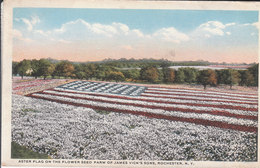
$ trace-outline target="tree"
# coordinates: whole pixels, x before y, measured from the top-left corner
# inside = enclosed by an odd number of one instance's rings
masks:
[[[85,65],[83,69],[84,69],[85,75],[85,77],[87,80],[96,76],[96,70],[97,66],[96,68],[95,64],[92,63],[90,64]]]
[[[72,73],[74,72],[74,66],[68,61],[62,61],[56,65],[55,70],[55,75],[61,77],[61,76],[66,77],[73,77],[76,75]]]
[[[248,71],[250,70],[241,70],[239,71],[238,71],[240,75],[240,79],[241,79],[239,83],[240,86],[250,86],[254,85],[254,79],[253,75]]]
[[[217,80],[215,71],[210,69],[206,70],[199,71],[198,79],[198,83],[202,84],[204,87],[205,90],[206,88],[206,86],[209,85],[215,85],[217,84]]]
[[[225,84],[227,84],[231,87],[229,88],[232,89],[232,86],[239,83],[240,81],[240,75],[237,70],[229,69],[225,70],[224,71],[226,75],[224,75],[228,78],[225,79]]]
[[[18,66],[17,69],[18,74],[22,77],[22,80],[24,76],[30,74],[31,72],[31,65],[29,60],[24,59],[25,60],[21,60],[23,61],[19,62],[17,66]]]
[[[12,65],[12,75],[14,76],[18,74],[18,62],[14,62],[13,60]]]
[[[140,73],[141,79],[146,81],[151,82],[153,83],[157,81],[159,77],[159,73],[157,68],[154,66],[147,66],[143,67],[140,71]]]
[[[107,80],[115,80],[117,82],[126,80],[125,79],[125,77],[122,72],[111,71],[113,72],[109,72],[107,76]]]
[[[31,67],[32,71],[31,75],[36,78],[35,79],[37,79],[37,77],[41,76],[39,73],[39,61],[35,59],[31,60]]]
[[[162,68],[163,76],[163,81],[166,83],[173,83],[175,78],[175,71],[173,69],[169,68]]]
[[[140,70],[136,69],[128,69],[130,70],[125,70],[121,72],[124,74],[125,78],[129,79],[130,81],[134,81],[139,79],[140,77]]]
[[[185,79],[184,77],[184,81],[190,84],[191,83],[196,82],[197,74],[197,70],[194,68],[183,68]]]
[[[84,69],[85,64],[75,64],[74,67],[75,77],[78,79],[84,79],[85,78],[85,74]]]
[[[258,74],[259,64],[256,64],[254,65],[249,68],[248,67],[249,72],[253,75],[254,80],[253,84],[254,86],[258,86]]]
[[[217,70],[215,71],[217,75],[217,82],[218,86],[220,84],[225,84],[226,82],[224,81],[228,78],[228,74],[224,72],[226,71],[224,70]]]
[[[106,72],[111,71],[105,66],[99,65],[97,68],[96,75],[94,76],[98,79],[105,80],[106,78]]]
[[[54,79],[55,63],[54,65],[52,62],[48,68],[48,74],[52,76],[52,79]]]
[[[52,69],[50,69],[51,64],[50,61],[49,61],[46,59],[40,59],[38,65],[39,65],[38,72],[39,76],[43,76],[44,77],[44,81],[45,80],[47,76],[51,75],[52,71],[51,73]]]
[[[184,83],[185,75],[183,69],[184,68],[179,68],[176,73],[175,81],[178,83]]]
[[[96,68],[95,75],[94,75],[97,79],[106,80],[108,76],[109,73],[113,71],[117,72],[118,70],[115,68],[110,66],[104,65],[98,65],[100,66],[96,66]]]

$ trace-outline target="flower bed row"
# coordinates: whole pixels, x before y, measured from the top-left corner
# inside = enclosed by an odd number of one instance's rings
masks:
[[[194,96],[180,96],[166,95],[166,96],[163,94],[155,94],[157,95],[153,94],[147,93],[142,93],[141,96],[147,97],[160,98],[177,99],[185,100],[189,99],[187,100],[201,101],[216,102],[223,103],[221,102],[226,103],[237,103],[253,105],[258,105],[258,103],[256,102],[241,100],[230,100],[230,101],[226,99],[227,100],[223,100],[215,98],[198,98]]]
[[[19,81],[20,82],[16,81],[16,82],[14,81],[12,85],[13,85],[13,89],[15,89],[21,87],[26,87],[26,86],[28,87],[33,86],[37,84],[42,84],[54,82],[54,80],[48,79],[49,80],[37,79],[32,79],[28,80],[25,80],[24,83],[22,79],[21,82]]]
[[[141,100],[133,100],[124,99],[123,97],[111,98],[106,97],[102,96],[96,96],[85,94],[81,94],[65,92],[62,92],[50,90],[46,90],[40,93],[61,96],[77,99],[93,100],[103,102],[113,103],[120,104],[131,105],[141,107],[148,107],[154,109],[162,109],[172,111],[190,112],[199,113],[206,113],[214,115],[220,115],[233,117],[237,118],[241,118],[257,120],[257,113],[255,112],[239,110],[219,108],[213,107],[208,107],[198,106],[195,104],[191,105],[181,104],[183,105],[175,104],[163,103],[149,102]]]
[[[239,110],[250,111],[258,112],[258,107],[256,103],[256,105],[248,104],[241,102],[237,103],[231,102],[232,103],[226,102],[220,102],[210,101],[196,100],[188,99],[166,98],[150,97],[140,96],[136,97],[121,95],[115,95],[107,93],[97,93],[81,91],[74,90],[74,91],[66,89],[56,88],[52,88],[54,89],[48,89],[51,90],[61,92],[76,94],[99,96],[110,98],[118,98],[128,100],[133,100],[151,102],[157,103],[161,103],[176,104],[193,106],[210,107]]]
[[[258,91],[256,90],[248,91],[236,90],[222,89],[217,88],[219,87],[213,88],[209,88],[206,90],[205,90],[199,86],[199,88],[192,86],[188,85],[185,87],[173,85],[167,85],[149,84],[150,85],[144,84],[140,84],[136,83],[133,85],[158,89],[164,89],[181,90],[193,91],[204,92],[210,93],[225,94],[242,94],[249,95],[258,96]],[[96,81],[92,81],[90,82],[103,83],[112,83],[117,84],[119,83],[112,82]],[[119,84],[129,85],[129,83],[121,83]],[[132,85],[131,83],[130,85]]]
[[[173,93],[158,91],[152,91],[146,90],[144,93],[152,94],[157,95],[157,94],[159,95],[180,96],[190,96],[190,97],[192,96],[202,98],[216,98],[226,100],[230,100],[245,101],[258,102],[258,99],[256,98],[241,97],[237,97],[223,96],[207,95],[201,94],[193,94],[177,93]]]
[[[13,88],[12,93],[15,94],[25,95],[31,93],[39,91],[46,89],[55,87],[65,83],[69,82],[69,80],[63,79],[55,79],[45,80],[39,79],[35,79],[33,80],[28,82],[22,82],[17,85],[18,84],[14,82],[13,84]]]
[[[100,110],[112,111],[117,112],[128,113],[138,115],[144,115],[144,116],[171,120],[183,122],[189,122],[203,125],[214,126],[222,128],[233,129],[242,131],[257,132],[257,122],[252,120],[244,119],[237,119],[229,117],[217,116],[206,114],[184,113],[173,111],[167,111],[163,109],[152,109],[145,107],[140,107],[128,105],[121,105],[113,103],[108,103],[92,101],[88,100],[76,99],[53,95],[43,94],[36,93],[29,96],[36,98],[67,104],[95,109]]]
[[[171,90],[169,92],[169,89],[165,90],[158,90],[158,88],[148,87],[149,88],[132,85],[124,85],[120,84],[96,82],[92,82],[80,81],[81,82],[75,81],[77,82],[72,82],[59,87],[59,88],[68,89],[74,91],[96,92],[101,92],[115,94],[126,95],[137,96],[141,95],[150,96],[150,95],[169,96],[168,98],[183,98],[185,95],[185,98],[194,98],[196,99],[203,98],[203,100],[209,100],[209,99],[214,101],[218,99],[219,99],[224,102],[227,100],[231,101],[230,103],[238,102],[247,103],[257,105],[257,97],[254,97],[241,94],[236,94],[236,96],[232,95],[232,99],[230,97],[231,95],[219,94],[221,95],[215,94],[211,94],[209,91],[209,94],[202,91],[200,92],[185,92],[185,90],[182,90],[175,92]],[[82,88],[81,85],[85,85]],[[181,92],[184,91],[183,93]]]
[[[225,93],[218,93],[203,91],[205,92],[201,91],[191,91],[185,90],[179,89],[181,90],[174,89],[176,90],[170,89],[165,89],[153,88],[149,88],[148,87],[147,92],[156,92],[163,93],[184,94],[198,95],[201,96],[201,95],[219,97],[228,97],[232,96],[232,98],[245,98],[252,99],[256,99],[259,97],[256,95],[239,94]]]
[[[172,91],[186,92],[203,93],[211,94],[222,95],[230,95],[234,96],[239,95],[246,95],[254,97],[258,97],[258,93],[256,92],[248,92],[242,91],[244,92],[235,90],[233,91],[228,90],[222,91],[218,91],[210,89],[208,90],[196,89],[190,88],[172,87],[155,87],[157,86],[151,87],[151,86],[147,89],[155,90]]]

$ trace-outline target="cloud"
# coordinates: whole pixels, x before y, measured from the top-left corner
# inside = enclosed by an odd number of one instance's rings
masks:
[[[226,32],[227,35],[231,35],[231,32]]]
[[[34,30],[33,29],[33,26],[37,24],[38,23],[40,23],[40,20],[38,16],[31,16],[31,19],[30,20],[26,18],[15,18],[15,21],[20,22],[21,21],[27,26],[27,30],[30,31]]]
[[[133,50],[133,47],[130,45],[122,45],[121,48],[127,50]]]
[[[21,41],[20,44],[26,44],[29,42],[35,42],[24,46],[28,47],[33,44],[41,46],[39,48],[43,46],[42,50],[50,49],[52,47],[53,53],[59,50],[69,55],[71,53],[76,52],[81,54],[84,60],[87,52],[87,55],[94,55],[95,59],[101,59],[101,57],[128,56],[138,57],[144,55],[155,57],[166,56],[172,58],[174,57],[166,51],[176,50],[178,54],[176,54],[176,59],[180,58],[181,52],[196,56],[205,53],[213,53],[212,49],[217,49],[213,51],[221,54],[222,50],[231,46],[240,47],[258,44],[256,41],[258,33],[256,27],[259,27],[259,23],[255,23],[241,24],[232,22],[230,23],[223,23],[219,21],[209,21],[201,24],[189,32],[182,32],[174,27],[162,27],[152,32],[146,32],[145,30],[133,28],[129,25],[123,24],[125,23],[113,22],[108,24],[98,23],[92,23],[82,19],[78,19],[67,22],[54,29],[45,30],[46,27],[39,27],[44,25],[38,25],[41,21],[39,17],[35,16],[30,18],[14,18],[14,21],[22,23],[18,25],[20,29],[14,29],[13,34],[15,41]],[[95,58],[97,54],[100,58]],[[22,28],[19,26],[25,26]]]
[[[38,16],[31,16],[31,24],[34,25],[41,22],[40,21],[40,20]]]
[[[93,23],[89,23],[82,19],[79,19],[62,24],[60,28],[45,32],[38,30],[34,32],[44,35],[48,35],[56,39],[61,39],[69,41],[89,41],[94,40],[98,41],[101,40],[105,41],[113,39],[124,42],[125,41],[139,42],[143,42],[148,40],[161,41],[173,43],[178,43],[190,40],[189,39],[188,35],[185,34],[178,31],[174,27],[166,28],[162,28],[155,32],[150,34],[146,34],[138,29],[132,29],[128,27],[128,25],[122,23],[114,22],[110,24]]]
[[[13,38],[20,41],[29,43],[32,42],[34,41],[32,39],[23,37],[22,33],[18,30],[14,29],[13,30]]]
[[[41,22],[39,17],[35,16],[29,20],[25,18],[16,18],[14,19],[26,23],[27,29],[31,32],[24,32],[27,36],[37,42],[56,42],[66,44],[72,44],[89,47],[99,45],[106,46],[107,48],[117,46],[125,49],[129,49],[132,47],[120,47],[124,44],[128,44],[131,46],[137,46],[141,47],[163,45],[170,47],[173,45],[180,45],[203,44],[201,43],[209,45],[208,40],[219,40],[210,43],[217,43],[218,41],[225,40],[224,38],[227,37],[231,40],[237,37],[243,32],[242,35],[248,33],[249,37],[252,32],[253,27],[245,31],[241,29],[241,24],[233,22],[227,23],[225,24],[219,21],[209,21],[201,24],[194,30],[188,33],[181,32],[174,27],[164,27],[149,33],[145,32],[142,30],[130,27],[124,23],[114,22],[109,24],[95,23],[91,23],[79,18],[65,23],[56,29],[46,30],[35,29],[34,26]],[[251,26],[259,26],[259,23],[251,23]]]
[[[178,31],[175,28],[171,27],[169,28],[163,28],[157,31],[153,34],[154,37],[158,37],[158,38],[163,40],[166,41],[175,43],[179,43],[184,41],[188,41],[189,39],[189,37],[185,34]]]
[[[78,20],[68,22],[62,25],[60,28],[56,29],[52,32],[53,34],[66,35],[71,36],[68,34],[74,34],[73,38],[79,37],[77,38],[81,39],[85,38],[98,37],[96,36],[102,37],[129,36],[144,37],[144,35],[140,30],[136,29],[134,29],[130,30],[130,29],[126,24],[114,22],[113,23],[108,25],[97,23],[92,23],[94,24],[89,23],[82,19],[76,19]]]
[[[104,25],[97,23],[92,25],[88,28],[96,34],[98,34],[110,37],[113,36],[113,35],[118,33],[117,28],[116,30],[116,26],[108,25]]]
[[[43,36],[48,36],[48,32],[44,32],[43,30],[34,30],[34,33],[39,34]]]
[[[225,27],[233,26],[237,24],[233,22],[231,23],[225,24]]]
[[[213,35],[223,36],[224,34],[223,30],[225,27],[225,25],[218,21],[209,21],[209,22],[201,24],[198,28],[198,30],[201,30],[202,31],[210,34]]]
[[[116,34],[117,34],[119,30],[123,31],[123,32],[127,31],[128,27],[121,24],[115,23],[114,23],[111,25],[105,25],[98,23],[91,24],[87,22],[82,19],[76,19],[78,20],[68,22],[64,24],[59,28],[52,31],[52,34],[63,35],[67,35],[68,37],[73,34],[73,38],[78,38],[78,39],[86,37],[90,37],[94,35],[111,37]]]
[[[21,18],[22,21],[27,25],[27,29],[28,31],[32,31],[33,27],[32,23],[27,19],[25,18]]]
[[[260,22],[255,22],[253,23],[249,23],[241,24],[241,26],[246,26],[253,27],[259,29],[260,29]]]
[[[217,21],[208,21],[208,22],[200,24],[195,30],[193,33],[193,36],[202,37],[211,38],[209,37],[218,36],[231,35],[231,33],[230,31],[226,31],[227,29],[228,28],[237,25],[235,22],[228,23],[226,24],[221,23],[223,22]]]

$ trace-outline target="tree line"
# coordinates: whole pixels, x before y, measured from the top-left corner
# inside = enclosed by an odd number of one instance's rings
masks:
[[[138,68],[119,68],[111,65],[111,62],[95,63],[74,63],[67,61],[61,61],[53,64],[49,59],[31,60],[27,60],[25,59],[19,62],[12,62],[12,72],[13,76],[19,75],[22,79],[25,76],[31,76],[36,78],[40,77],[47,78],[65,78],[80,79],[93,80],[112,81],[121,82],[125,81],[127,82],[150,83],[164,83],[169,84],[174,83],[181,84],[185,83],[190,84],[199,84],[203,85],[205,90],[208,85],[213,86],[217,86],[222,84],[230,86],[230,90],[234,85],[247,86],[258,86],[258,64],[253,65],[249,68],[245,70],[226,69],[220,70],[211,70],[213,69],[200,70],[193,68],[180,68],[176,70],[169,68],[170,64],[164,61],[155,64],[147,62]]]

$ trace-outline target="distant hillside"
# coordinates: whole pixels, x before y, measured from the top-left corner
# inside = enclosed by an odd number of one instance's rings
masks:
[[[71,62],[74,64],[79,64],[84,63],[89,64],[87,63],[101,64],[108,65],[120,68],[133,68],[145,66],[149,64],[149,65],[153,65],[158,67],[167,66],[200,66],[219,65],[227,65],[232,66],[232,65],[236,66],[243,65],[252,65],[250,64],[233,64],[222,62],[224,63],[211,62],[202,60],[192,61],[170,61],[166,59],[151,59],[153,58],[147,59],[136,59],[132,58],[128,59],[124,58],[116,59],[112,59],[108,58],[101,61],[97,61],[79,62]],[[53,63],[57,63],[63,61],[68,61],[66,60],[58,60],[50,58],[47,58],[49,61]]]

